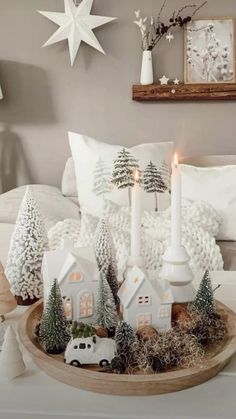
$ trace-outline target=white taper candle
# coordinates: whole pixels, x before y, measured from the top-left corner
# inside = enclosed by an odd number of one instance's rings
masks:
[[[180,169],[178,163],[178,157],[176,152],[172,164],[171,189],[171,247],[177,247],[181,246],[181,176]]]
[[[139,180],[139,176],[138,169],[137,171],[136,169],[134,179],[135,177],[135,183],[132,189],[131,213],[131,255],[132,259],[139,259],[141,255],[141,188]]]

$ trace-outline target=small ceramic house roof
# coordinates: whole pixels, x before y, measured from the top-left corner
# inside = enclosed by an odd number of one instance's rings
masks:
[[[152,288],[153,292],[160,301],[161,304],[173,304],[173,296],[170,288],[166,288],[165,280],[163,286],[156,280],[151,282],[147,277],[146,273],[136,266],[135,265],[130,272],[127,278],[123,283],[119,290],[118,295],[122,304],[125,308],[129,308],[128,307],[140,288],[144,281],[148,281],[151,288]]]
[[[66,278],[69,272],[70,272],[74,269],[80,270],[84,274],[86,278],[90,278],[94,281],[98,281],[99,279],[99,273],[96,262],[95,257],[91,257],[91,252],[93,255],[93,250],[89,248],[89,259],[85,259],[86,253],[85,251],[84,253],[85,248],[80,248],[80,250],[83,249],[81,252],[78,252],[76,248],[74,252],[69,252],[65,260],[59,275],[58,280],[59,284],[61,284]],[[84,257],[81,256],[83,255]]]
[[[85,247],[77,248],[70,248],[66,247],[66,248],[59,250],[49,251],[45,251],[43,260],[42,269],[44,280],[46,283],[50,284],[53,279],[57,278],[60,284],[65,277],[66,273],[73,267],[73,264],[78,264],[86,275],[93,276],[93,278],[99,277],[99,274],[93,249]]]

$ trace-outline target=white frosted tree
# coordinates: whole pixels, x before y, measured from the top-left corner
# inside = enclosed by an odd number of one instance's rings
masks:
[[[116,305],[114,299],[110,286],[107,281],[106,276],[102,271],[100,275],[100,280],[98,292],[98,297],[96,311],[96,320],[97,324],[109,330],[111,330],[115,328],[118,322],[118,318],[116,309]]]
[[[117,157],[114,161],[114,169],[112,175],[112,181],[115,186],[119,189],[123,189],[128,188],[129,206],[131,203],[131,189],[135,183],[135,170],[139,170],[139,166],[136,159],[127,149],[123,148],[118,154]]]
[[[47,236],[44,224],[37,204],[30,188],[28,186],[20,207],[14,231],[12,235],[6,270],[6,274],[11,284],[13,292],[17,300],[18,304],[25,305],[31,304],[36,300],[42,297],[43,286],[41,272],[41,268],[44,250],[47,248]]]
[[[0,319],[1,317],[3,321],[4,319],[4,315],[10,312],[16,308],[17,304],[16,300],[10,290],[10,285],[5,275],[4,270],[4,269],[1,263],[0,264]]]
[[[106,194],[110,192],[111,192],[112,188],[111,176],[111,172],[108,166],[101,157],[100,157],[97,162],[93,173],[94,177],[93,192],[96,194],[94,195],[101,196],[101,194],[104,200]]]
[[[171,192],[171,175],[169,167],[166,161],[164,159],[159,169],[161,176],[164,182],[169,193]]]
[[[0,355],[0,378],[3,379],[10,380],[22,374],[25,370],[25,366],[20,348],[14,331],[10,325],[5,332],[4,341],[2,347],[2,351]]]
[[[102,218],[99,222],[95,234],[94,242],[95,254],[99,270],[100,271],[105,274],[107,282],[108,282],[112,291],[115,302],[115,304],[119,304],[118,291],[118,279],[117,264],[114,245],[109,224],[106,219]]]
[[[143,174],[142,181],[143,189],[148,193],[154,193],[155,197],[155,211],[158,211],[158,193],[164,193],[167,189],[167,188],[163,180],[160,172],[154,164],[150,161],[150,162],[147,166]]]

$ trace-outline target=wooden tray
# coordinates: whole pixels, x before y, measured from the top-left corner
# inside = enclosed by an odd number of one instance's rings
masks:
[[[208,354],[208,357],[202,366],[193,368],[155,374],[119,375],[99,372],[92,368],[77,368],[64,364],[63,360],[63,356],[52,356],[45,353],[40,346],[34,334],[35,326],[41,317],[43,308],[43,303],[41,299],[26,311],[19,324],[19,335],[22,342],[31,355],[32,358],[37,365],[50,376],[64,383],[80,389],[106,394],[132,396],[130,395],[141,396],[154,395],[179,391],[197,385],[206,381],[215,376],[218,372],[224,368],[236,351],[236,314],[224,305],[219,302],[217,306],[227,320],[229,335],[226,340]]]

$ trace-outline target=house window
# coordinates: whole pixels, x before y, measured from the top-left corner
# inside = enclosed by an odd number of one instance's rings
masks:
[[[137,301],[138,305],[150,305],[151,303],[151,296],[147,295],[141,295],[137,297]]]
[[[63,302],[66,318],[68,320],[72,320],[72,302],[71,297],[65,296],[63,296]]]
[[[93,316],[94,310],[94,305],[93,296],[92,292],[87,291],[83,291],[85,292],[80,293],[78,302],[79,306],[79,318],[84,318]]]
[[[72,272],[69,274],[68,281],[71,283],[77,282],[81,282],[83,279],[83,274],[79,272]]]
[[[139,328],[145,326],[151,325],[152,321],[152,317],[150,313],[145,313],[147,314],[139,314],[137,317],[137,328]]]
[[[168,318],[169,318],[169,308],[167,307],[162,307],[160,310],[160,317],[161,319]]]

